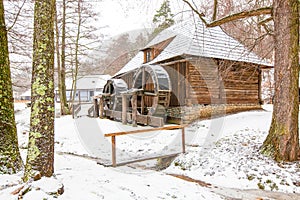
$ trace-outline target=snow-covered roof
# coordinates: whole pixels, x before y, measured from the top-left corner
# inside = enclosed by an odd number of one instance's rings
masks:
[[[107,80],[111,78],[111,76],[109,75],[86,75],[84,76],[79,76],[77,79],[77,84],[76,86],[77,90],[94,89],[103,88],[107,81]],[[72,79],[66,79],[66,88],[67,90],[71,90],[72,88]],[[58,88],[55,89],[58,90]]]
[[[141,51],[139,51],[136,56],[133,57],[120,71],[116,73],[116,75],[125,73],[126,72],[133,70],[140,67],[143,64],[144,60],[144,53]]]
[[[247,49],[246,47],[236,40],[224,32],[221,27],[217,27],[207,28],[204,23],[200,20],[190,19],[169,28],[159,34],[155,39],[146,46],[150,47],[154,45],[167,39],[168,35],[171,37],[175,37],[172,41],[151,63],[156,63],[176,56],[187,55],[199,56],[203,57],[224,59],[229,60],[246,62],[270,66],[271,64],[266,61]]]
[[[190,18],[190,19],[179,23],[164,30],[155,37],[149,44],[144,47],[144,49],[150,48],[157,44],[162,42],[170,38],[175,37],[164,49],[159,55],[147,64],[153,64],[178,56],[198,56],[202,57],[215,58],[259,64],[259,65],[272,66],[272,64],[261,58],[249,50],[239,42],[224,32],[221,27],[215,27],[207,28],[203,22],[199,19]],[[117,74],[120,74],[138,68],[144,62],[143,52],[139,52],[133,59],[124,66]]]
[[[111,76],[109,75],[90,75],[86,76],[78,77],[77,82],[77,89],[88,89],[99,88],[103,88],[107,81],[107,80],[111,78]]]
[[[19,96],[21,97],[31,96],[31,89],[30,89],[26,91]]]

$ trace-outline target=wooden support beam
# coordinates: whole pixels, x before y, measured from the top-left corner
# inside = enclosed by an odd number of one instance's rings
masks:
[[[122,124],[126,125],[127,123],[127,96],[123,94],[122,97]]]
[[[137,95],[135,92],[132,96],[132,123],[133,127],[137,127]]]
[[[99,102],[99,116],[100,118],[104,118],[104,104],[103,106],[104,102],[104,98],[105,97],[101,96]]]
[[[115,167],[116,167],[116,140],[115,136],[113,136],[111,137],[112,143],[112,166]]]
[[[183,126],[182,129],[182,153],[185,153],[185,130]]]
[[[94,118],[99,117],[99,112],[98,99],[96,98],[94,98],[94,117],[93,115]]]

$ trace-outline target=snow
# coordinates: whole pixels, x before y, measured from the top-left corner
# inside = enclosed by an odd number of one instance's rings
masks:
[[[23,195],[23,199],[90,199],[179,199],[224,199],[228,198],[253,199],[264,197],[268,199],[277,199],[278,195],[283,199],[299,199],[300,187],[300,162],[288,163],[277,163],[270,159],[263,156],[259,153],[259,148],[267,135],[272,115],[272,105],[266,105],[264,111],[251,111],[207,120],[197,121],[186,128],[186,153],[176,157],[167,169],[160,171],[155,170],[156,160],[146,161],[114,168],[101,165],[96,162],[111,164],[111,147],[110,138],[105,138],[102,134],[107,133],[145,128],[150,127],[134,127],[109,120],[94,119],[82,116],[75,120],[68,116],[59,117],[55,119],[55,174],[52,178],[44,178],[27,184],[30,191]],[[181,152],[181,133],[179,129],[170,131],[163,131],[117,137],[117,163],[139,158],[177,153]],[[26,146],[28,138],[30,108],[20,103],[15,105],[19,142],[23,159],[26,159]],[[0,175],[0,199],[18,199],[18,195],[12,195],[11,192],[25,185],[21,182],[22,173],[14,175]],[[207,187],[171,176],[170,174],[182,175],[213,185]],[[63,186],[64,192],[61,196],[57,194],[57,189]]]

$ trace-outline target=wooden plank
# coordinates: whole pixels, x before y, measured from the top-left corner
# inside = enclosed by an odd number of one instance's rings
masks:
[[[164,126],[164,119],[160,117],[150,116],[148,116],[148,125],[158,127],[160,127]]]
[[[116,140],[115,136],[113,136],[111,137],[112,143],[112,166],[115,167],[116,165]]]
[[[118,120],[121,120],[122,116],[122,111],[111,111],[112,113],[111,117]]]
[[[137,115],[137,123],[145,125],[148,125],[148,116],[146,115]]]
[[[110,110],[106,110],[104,111],[105,115],[105,116],[110,117],[112,116],[112,111]]]
[[[186,126],[180,125],[176,125],[172,126],[168,126],[156,128],[146,129],[133,130],[133,131],[121,132],[109,133],[103,135],[106,137],[118,136],[123,135],[134,134],[148,132],[163,130],[170,130],[181,129],[185,127]]]

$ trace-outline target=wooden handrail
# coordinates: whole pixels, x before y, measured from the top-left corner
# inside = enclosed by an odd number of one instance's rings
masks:
[[[118,136],[123,135],[134,134],[138,133],[149,132],[161,130],[168,130],[181,129],[185,127],[181,125],[175,125],[173,126],[169,126],[156,128],[146,129],[142,129],[130,131],[117,132],[104,134],[105,137]]]
[[[185,153],[185,132],[184,127],[185,129],[186,125],[173,125],[175,126],[170,126],[155,128],[148,129],[144,129],[129,131],[117,132],[104,134],[105,137],[111,137],[112,145],[112,166],[115,167],[116,167],[116,136],[126,135],[131,134],[141,133],[154,131],[163,130],[167,130],[182,129],[182,152]]]

